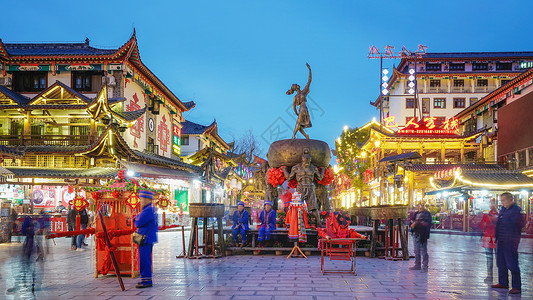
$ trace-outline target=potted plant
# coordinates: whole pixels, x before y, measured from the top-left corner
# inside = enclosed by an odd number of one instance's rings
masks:
[[[232,236],[230,235],[228,235],[225,240],[226,252],[225,250],[226,256],[231,256],[232,254],[232,250],[229,250],[230,247],[235,247],[235,243]]]
[[[279,228],[283,228],[285,224],[285,220],[286,214],[284,211],[278,211],[277,214],[276,227]]]
[[[273,246],[273,248],[280,249],[278,248],[283,248],[283,244],[279,241],[276,241]],[[281,256],[283,254],[281,250],[275,250],[275,254],[278,256]]]

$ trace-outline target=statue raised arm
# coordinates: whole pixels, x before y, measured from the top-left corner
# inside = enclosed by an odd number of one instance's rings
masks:
[[[310,116],[306,103],[308,102],[306,98],[309,92],[309,89],[312,78],[311,69],[308,63],[305,63],[309,70],[309,78],[307,83],[303,90],[300,90],[300,86],[297,84],[293,84],[290,89],[285,94],[290,95],[296,92],[298,93],[294,96],[293,103],[293,109],[296,115],[298,115],[297,121],[295,127],[292,138],[295,139],[296,134],[299,130],[306,139],[309,139],[309,137],[304,131],[305,127],[306,128],[312,127]],[[296,110],[297,105],[300,109]]]

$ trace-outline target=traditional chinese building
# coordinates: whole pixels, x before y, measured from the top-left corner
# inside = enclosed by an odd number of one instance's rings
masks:
[[[394,117],[400,128],[414,117],[419,120],[428,117],[435,117],[437,126],[454,116],[462,110],[472,105],[489,93],[501,87],[526,70],[533,66],[533,52],[473,52],[451,53],[426,53],[422,55],[416,55],[404,56],[397,67],[387,74],[384,80],[386,84],[383,95],[370,104],[378,108],[383,107],[383,118]]]
[[[199,167],[180,161],[180,129],[184,121],[182,113],[194,107],[194,102],[183,102],[141,61],[135,31],[131,38],[118,49],[103,49],[90,46],[89,39],[82,43],[4,43],[0,40],[0,142],[7,151],[22,153],[12,158],[2,158],[1,165],[14,173],[14,179],[9,182],[10,189],[23,186],[31,190],[30,199],[22,199],[31,206],[49,208],[58,205],[58,201],[68,202],[70,196],[62,186],[71,185],[97,185],[114,178],[120,168],[126,168],[130,174],[137,177],[165,182],[172,187],[172,196],[179,191],[193,189],[192,181],[198,177]],[[192,193],[188,193],[187,200],[193,202]]]

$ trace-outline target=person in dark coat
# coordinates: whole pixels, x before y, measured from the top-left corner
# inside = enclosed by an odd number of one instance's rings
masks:
[[[427,249],[427,241],[430,236],[430,231],[432,220],[431,213],[427,211],[424,204],[420,203],[418,206],[418,211],[413,215],[412,219],[411,230],[413,234],[414,245],[415,259],[415,265],[408,269],[415,270],[422,270],[422,272],[427,272],[428,268],[429,257]]]
[[[496,225],[496,252],[497,254],[496,261],[498,269],[498,284],[492,285],[492,288],[509,288],[509,281],[508,274],[511,270],[512,280],[512,289],[508,292],[511,294],[521,294],[521,278],[518,257],[518,248],[520,241],[522,228],[524,227],[524,219],[521,213],[521,208],[514,203],[512,194],[507,192],[500,195],[500,199],[502,207],[498,215],[498,219]]]
[[[237,211],[235,211],[232,218],[233,220],[232,233],[234,241],[236,242],[239,234],[241,235],[241,242],[240,246],[243,247],[247,240],[247,233],[249,229],[249,216],[248,212],[244,209],[245,205],[241,200],[237,204]]]
[[[80,218],[80,230],[84,230],[87,229],[88,223],[89,221],[89,217],[86,209],[83,209],[83,210],[79,212]],[[77,251],[83,251],[86,250],[82,248],[82,246],[86,246],[88,245],[84,243],[85,238],[85,234],[81,234],[77,236],[77,244],[76,242]]]
[[[153,246],[157,241],[158,222],[157,219],[157,208],[152,204],[154,193],[146,190],[139,191],[140,202],[142,209],[141,213],[134,218],[134,223],[138,233],[145,236],[144,244],[138,247],[139,251],[139,266],[141,281],[136,286],[136,288],[143,288],[152,287],[152,256]]]
[[[260,246],[263,246],[263,241],[269,241],[271,237],[271,232],[276,230],[276,211],[272,208],[273,204],[271,201],[265,201],[264,206],[264,210],[261,211],[259,218],[260,226],[258,234],[258,241],[260,242]]]
[[[78,212],[69,205],[69,209],[67,215],[67,223],[68,231],[75,231],[76,229],[76,218],[78,214]],[[77,248],[77,235],[73,235],[71,238],[71,250],[76,250]]]

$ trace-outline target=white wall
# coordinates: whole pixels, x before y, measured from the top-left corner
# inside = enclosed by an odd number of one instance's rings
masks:
[[[126,99],[124,103],[124,111],[134,111],[143,108],[146,104],[144,90],[139,85],[128,78],[123,81],[124,87],[124,96]],[[133,126],[126,131],[123,135],[123,137],[130,147],[139,151],[142,151],[146,149],[146,134],[147,128],[146,115],[144,115],[138,119]]]

